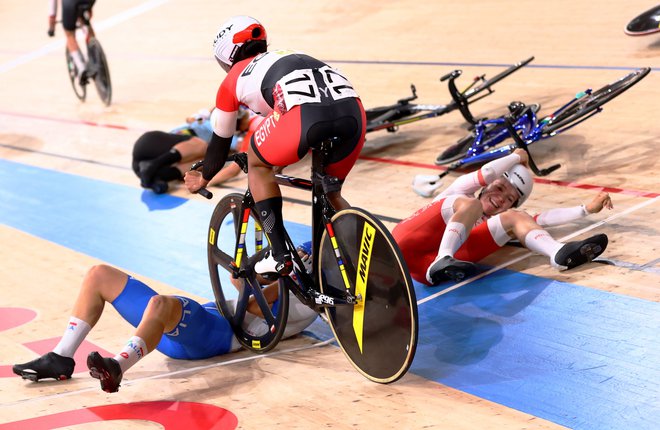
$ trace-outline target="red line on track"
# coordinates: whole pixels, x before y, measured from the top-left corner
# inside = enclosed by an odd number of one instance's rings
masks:
[[[660,196],[660,193],[633,190],[589,184],[584,184],[573,182],[551,180],[543,178],[535,177],[534,180],[535,183],[552,185],[589,190],[601,190],[609,193],[630,195],[638,197],[653,198]],[[360,156],[361,160],[415,167],[438,170],[446,170],[446,168],[434,165],[422,163],[376,157]]]
[[[533,181],[536,183],[591,190],[602,190],[609,193],[630,195],[638,197],[653,198],[660,196],[660,193],[631,190],[613,187],[608,187],[590,184],[583,184],[571,182],[551,180],[537,177]],[[143,129],[118,125],[97,123],[90,121],[48,117],[40,115],[0,111],[0,114],[10,116],[30,118],[59,122],[77,124],[89,126],[100,127],[123,130],[127,130],[148,131]],[[446,168],[430,164],[414,162],[379,157],[359,156],[361,160],[390,164],[438,170],[446,170]]]

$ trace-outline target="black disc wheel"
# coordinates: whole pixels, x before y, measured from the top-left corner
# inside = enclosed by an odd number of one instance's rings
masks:
[[[94,38],[90,38],[88,45],[88,54],[92,76],[99,96],[106,106],[111,105],[112,93],[112,88],[109,69],[106,57],[102,48],[98,40]]]
[[[321,292],[331,295],[336,291],[346,291],[358,297],[358,304],[326,308],[326,314],[339,345],[353,366],[368,379],[381,383],[390,383],[405,375],[413,360],[417,344],[418,328],[417,304],[413,284],[401,253],[388,230],[376,218],[360,208],[349,208],[336,213],[332,220],[332,230],[334,234],[324,231],[320,245],[320,257],[317,262],[321,280]]]

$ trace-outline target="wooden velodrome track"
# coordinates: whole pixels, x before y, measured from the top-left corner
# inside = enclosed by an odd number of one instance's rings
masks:
[[[651,6],[648,2],[534,1],[382,1],[312,2],[308,1],[100,0],[94,8],[94,23],[110,64],[114,90],[112,106],[104,107],[91,87],[85,104],[74,98],[65,71],[62,28],[53,40],[46,37],[47,9],[44,0],[0,1],[0,312],[0,428],[67,428],[95,416],[94,421],[74,428],[156,428],[155,421],[167,428],[207,428],[202,417],[217,421],[219,428],[230,428],[219,411],[226,410],[237,417],[240,429],[289,428],[657,428],[660,370],[660,273],[658,240],[660,143],[660,36],[630,38],[622,32],[628,21]],[[11,375],[9,364],[30,360],[60,336],[86,268],[105,261],[131,272],[164,293],[186,293],[201,300],[213,298],[204,271],[190,275],[202,280],[198,291],[165,276],[170,272],[186,273],[196,266],[180,255],[204,255],[204,217],[168,219],[168,214],[190,206],[209,212],[212,204],[179,188],[171,193],[188,200],[175,209],[151,212],[137,221],[116,219],[126,202],[108,203],[98,217],[64,228],[70,215],[119,194],[131,196],[127,205],[141,207],[148,198],[129,169],[132,143],[145,130],[167,130],[181,123],[185,116],[214,102],[216,88],[224,75],[211,56],[211,42],[218,26],[230,15],[251,14],[266,24],[271,47],[295,48],[330,62],[348,74],[367,107],[389,104],[409,94],[409,83],[416,83],[420,103],[448,103],[449,95],[438,77],[455,68],[463,68],[465,79],[478,74],[493,75],[505,66],[534,55],[536,61],[497,85],[495,94],[471,106],[478,115],[496,115],[512,100],[541,103],[547,113],[587,87],[597,88],[640,66],[655,68],[640,84],[606,106],[604,112],[562,135],[531,147],[540,165],[562,162],[562,168],[537,183],[526,208],[529,212],[586,201],[603,187],[610,190],[616,208],[555,230],[558,238],[607,232],[611,244],[603,256],[615,265],[594,264],[559,274],[544,259],[508,246],[483,263],[508,269],[502,292],[496,292],[497,272],[444,296],[429,297],[442,289],[417,288],[420,302],[420,348],[411,372],[393,385],[376,385],[359,376],[335,346],[320,346],[312,335],[283,342],[272,356],[258,357],[246,351],[197,362],[173,361],[154,351],[129,371],[118,394],[106,395],[86,373],[82,359],[72,381],[29,383]],[[345,188],[349,202],[381,215],[389,227],[428,201],[411,192],[410,183],[414,174],[439,172],[432,163],[441,150],[467,133],[458,112],[403,127],[397,133],[373,132]],[[128,237],[153,221],[170,226],[165,246],[152,237],[133,237],[129,265],[108,257],[124,235],[97,236],[100,225],[131,225]],[[87,339],[98,348],[115,353],[131,334],[131,328],[109,309]],[[459,342],[436,343],[430,335],[445,318],[453,318],[455,329],[465,333]],[[308,206],[291,201],[284,206],[287,220],[308,225]],[[496,321],[499,329],[487,348],[476,352],[470,338],[492,332],[477,330]],[[518,329],[531,321],[533,309],[544,322],[517,337]],[[71,203],[62,196],[82,183],[88,188]],[[214,191],[218,195],[245,187],[244,178]],[[513,311],[501,304],[521,295],[527,300]],[[155,258],[156,271],[140,267],[143,256]],[[201,225],[201,236],[187,237],[192,221]],[[41,204],[39,191],[59,189]],[[530,350],[556,342],[530,360]],[[287,171],[303,175],[308,170],[304,163]],[[460,376],[479,365],[469,382]],[[540,288],[520,285],[531,280],[542,283]],[[575,341],[567,346],[561,339],[568,335]],[[284,191],[294,200],[306,196]]]

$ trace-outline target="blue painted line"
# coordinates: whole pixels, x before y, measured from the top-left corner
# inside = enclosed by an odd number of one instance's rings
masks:
[[[421,330],[417,354],[411,370],[415,373],[443,384],[574,429],[656,429],[660,420],[660,341],[660,304],[620,295],[503,270],[426,303],[419,308]],[[418,285],[416,290],[431,290],[435,293],[437,289]]]
[[[513,63],[482,63],[460,62],[438,62],[416,61],[400,61],[378,60],[323,60],[330,64],[352,64],[375,65],[391,65],[414,66],[440,66],[463,67],[497,67],[506,68],[510,67]],[[622,66],[608,66],[586,65],[564,65],[542,64],[534,64],[530,63],[523,67],[526,68],[559,69],[592,70],[615,70],[634,71],[640,67]],[[651,72],[657,72],[658,68],[652,68]]]
[[[157,195],[152,192],[16,163],[0,159],[0,223],[99,259],[113,265],[163,282],[185,291],[213,300],[209,279],[206,252],[207,227],[214,207],[210,204],[168,195]],[[309,227],[287,222],[287,228],[294,241],[308,241]]]
[[[660,379],[659,304],[512,272],[501,271],[420,306],[420,340],[412,372],[491,401],[573,428],[584,429],[652,429],[660,422],[660,394],[657,384]],[[0,221],[4,224],[131,271],[212,300],[206,264],[206,229],[214,205],[100,181],[0,160]],[[309,236],[309,227],[288,222],[287,227],[297,243]],[[321,339],[330,336],[328,328],[318,323],[308,329]],[[418,298],[437,292],[437,288],[416,285]]]

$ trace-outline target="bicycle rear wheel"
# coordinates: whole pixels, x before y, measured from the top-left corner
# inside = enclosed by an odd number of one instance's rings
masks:
[[[356,306],[338,306],[325,309],[330,325],[341,348],[348,359],[357,370],[370,380],[381,383],[394,382],[405,374],[413,361],[418,337],[418,320],[416,299],[413,284],[402,256],[389,231],[372,215],[360,208],[350,208],[336,213],[332,219],[333,238],[326,229],[321,238],[319,265],[321,292],[332,296],[332,290],[343,290],[348,287],[351,293],[363,297]],[[335,253],[335,243],[339,253]]]
[[[212,287],[218,308],[229,322],[239,342],[245,347],[261,354],[274,348],[281,338],[286,326],[286,318],[288,314],[289,296],[285,278],[280,279],[275,287],[277,300],[273,302],[268,297],[272,291],[266,291],[270,287],[263,288],[259,285],[256,275],[250,268],[254,259],[260,259],[264,251],[263,242],[267,239],[251,210],[243,204],[244,195],[233,193],[223,197],[216,206],[210,221],[207,248],[208,261]],[[238,286],[232,283],[232,274],[234,265],[247,272],[245,276],[234,279]],[[253,310],[256,305],[264,318],[257,318],[247,310],[249,306]]]
[[[630,73],[622,78],[578,99],[576,102],[554,117],[550,118],[548,123],[543,128],[542,136],[547,137],[563,129],[572,125],[578,120],[586,115],[591,113],[630,88],[646,76],[650,72],[651,68],[643,68]]]
[[[78,70],[72,58],[68,49],[68,47],[65,51],[65,56],[67,64],[68,72],[72,87],[77,98],[82,101],[85,101],[86,95],[86,85],[80,85],[78,78]]]
[[[96,88],[100,98],[107,107],[111,104],[112,92],[112,88],[109,69],[106,57],[102,48],[101,45],[96,38],[90,38],[87,46],[89,59],[90,63],[93,64],[94,75],[93,77]]]

